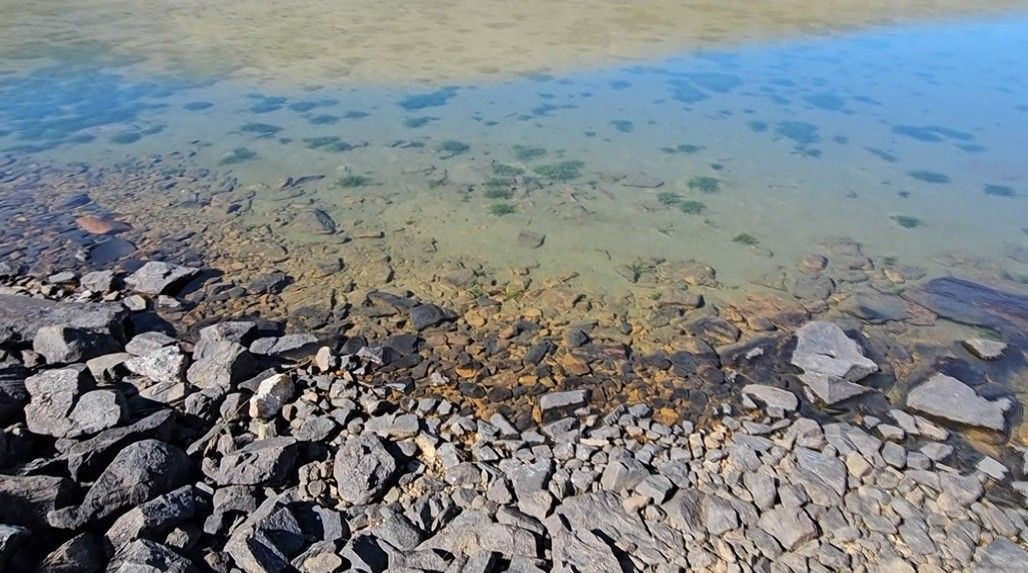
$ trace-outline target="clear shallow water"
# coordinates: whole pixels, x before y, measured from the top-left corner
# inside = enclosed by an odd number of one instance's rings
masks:
[[[344,233],[370,229],[385,233],[384,250],[408,258],[428,276],[456,260],[480,262],[497,269],[529,267],[541,279],[579,273],[579,286],[590,291],[618,293],[638,287],[652,259],[694,259],[712,265],[726,288],[747,287],[812,252],[826,239],[844,236],[860,241],[876,260],[919,266],[936,275],[959,262],[979,272],[1023,282],[1028,274],[1028,167],[1023,151],[1028,140],[1028,53],[1028,18],[890,27],[822,39],[744,45],[575,73],[529,74],[503,81],[423,87],[275,86],[239,79],[155,74],[146,67],[103,52],[58,51],[8,62],[0,79],[0,151],[92,165],[117,165],[130,157],[161,156],[167,168],[181,161],[233,176],[257,192],[253,210],[242,217],[254,226],[273,221],[285,212],[277,183],[288,176],[321,175],[291,203],[310,203],[331,215]],[[327,240],[287,225],[274,231],[284,243],[307,243]],[[516,239],[526,230],[546,240],[539,249]],[[187,189],[153,190],[166,198]]]

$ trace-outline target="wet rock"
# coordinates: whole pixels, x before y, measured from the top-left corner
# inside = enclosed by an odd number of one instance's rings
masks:
[[[945,277],[931,280],[915,289],[909,289],[903,292],[903,297],[929,309],[941,317],[960,323],[992,328],[1005,333],[1020,346],[1028,346],[1028,295],[1017,292],[1011,292],[966,280],[952,277]]]
[[[293,226],[298,227],[299,230],[305,231],[317,234],[328,235],[332,234],[336,232],[336,223],[326,212],[320,209],[315,208],[302,211],[297,215],[293,222]]]
[[[906,307],[907,302],[898,296],[869,291],[871,292],[859,292],[852,295],[837,307],[842,311],[872,324],[879,324],[890,321],[901,321],[911,317]]]
[[[962,342],[964,346],[974,355],[979,358],[985,360],[994,360],[1000,358],[1007,348],[1006,344],[1000,341],[981,339],[969,339]]]
[[[831,278],[824,276],[808,276],[804,275],[797,278],[794,282],[791,292],[795,298],[804,300],[819,301],[826,300],[835,290],[835,283]]]
[[[543,245],[545,238],[545,234],[540,233],[528,230],[523,230],[519,232],[517,239],[519,244],[525,247],[533,249],[538,248]]]
[[[88,233],[96,235],[111,235],[127,231],[132,228],[129,224],[106,217],[100,217],[92,215],[85,215],[75,219],[75,222],[80,228]]]
[[[379,438],[369,435],[364,435],[347,440],[338,450],[334,464],[334,474],[340,498],[345,502],[355,505],[363,505],[375,500],[383,491],[396,470],[396,463]]]
[[[176,289],[197,275],[200,269],[178,265],[160,261],[148,261],[139,269],[125,279],[126,285],[136,292],[144,294],[158,295],[163,294],[174,294]]]
[[[155,440],[144,440],[130,445],[120,451],[108,467],[91,486],[80,505],[53,511],[48,514],[48,520],[51,526],[63,529],[76,529],[88,522],[112,515],[126,507],[136,505],[180,486],[190,475],[191,463],[184,453],[174,446]]]
[[[907,396],[907,407],[935,417],[965,425],[980,427],[1002,432],[1005,427],[1004,413],[1012,406],[1010,399],[1004,398],[989,400],[978,395],[973,389],[957,379],[943,374],[935,374],[925,382],[912,389]]]
[[[219,485],[259,485],[280,483],[292,468],[298,454],[298,441],[291,437],[274,437],[255,441],[222,457],[218,467],[211,476]]]
[[[74,483],[64,478],[40,475],[36,476],[16,476],[0,474],[0,523],[22,526],[35,530],[47,528],[47,513],[65,505],[72,500],[75,489]]]
[[[452,313],[436,305],[430,304],[420,304],[409,309],[409,314],[411,326],[418,331],[447,322],[452,321],[455,317]]]
[[[284,288],[290,284],[291,280],[285,273],[278,271],[257,275],[251,281],[247,288],[248,292],[252,294],[280,294]]]

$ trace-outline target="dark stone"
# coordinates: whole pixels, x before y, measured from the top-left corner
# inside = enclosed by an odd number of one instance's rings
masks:
[[[411,325],[418,331],[450,321],[455,320],[453,314],[446,310],[436,305],[426,303],[414,307],[409,310],[409,314]]]
[[[41,328],[49,327],[53,331],[47,336],[48,342],[65,343],[53,348],[48,345],[37,350],[50,362],[83,360],[119,350],[124,337],[123,324],[128,312],[118,303],[91,303],[87,304],[55,301],[19,295],[0,294],[0,330],[6,330],[22,341],[33,341]]]
[[[250,283],[247,289],[250,294],[280,294],[291,282],[291,278],[283,272],[278,271],[257,275]]]
[[[73,498],[75,491],[75,484],[64,478],[43,475],[33,476],[16,476],[0,475],[0,523],[23,526],[35,530],[48,528],[47,513],[68,504]]]
[[[255,441],[223,457],[218,468],[210,475],[220,485],[264,485],[280,483],[293,466],[298,454],[298,441],[291,437],[274,437]]]
[[[48,521],[54,527],[65,529],[77,529],[86,523],[112,515],[126,507],[140,504],[154,497],[182,485],[188,478],[191,471],[191,462],[181,450],[174,446],[155,440],[144,440],[132,444],[120,451],[111,463],[92,485],[80,505],[53,511],[48,514]]]
[[[363,435],[347,440],[339,449],[335,458],[334,473],[340,499],[354,505],[365,505],[377,498],[383,491],[396,469],[396,463],[393,457],[385,448],[381,440],[374,435]]]
[[[48,573],[90,573],[98,571],[102,568],[104,561],[103,549],[94,536],[88,533],[82,533],[66,541],[44,558],[40,565],[39,570]]]

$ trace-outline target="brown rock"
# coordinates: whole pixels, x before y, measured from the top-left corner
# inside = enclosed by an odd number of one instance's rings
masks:
[[[90,215],[84,215],[76,219],[76,224],[82,229],[90,234],[101,235],[117,234],[132,229],[129,224],[106,217],[101,217]]]

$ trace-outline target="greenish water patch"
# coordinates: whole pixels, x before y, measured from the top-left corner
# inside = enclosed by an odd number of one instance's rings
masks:
[[[715,193],[720,191],[720,182],[715,178],[708,176],[692,176],[688,182],[689,189],[696,190],[705,193]]]
[[[622,133],[628,133],[634,131],[634,124],[632,121],[620,119],[610,121],[611,126],[616,130]]]
[[[548,153],[545,148],[518,144],[513,145],[513,151],[515,158],[521,161],[530,161],[544,156]]]
[[[927,170],[917,170],[908,172],[908,175],[913,178],[931,184],[945,184],[950,182],[950,177],[944,174]]]
[[[259,137],[272,137],[281,131],[282,127],[266,123],[252,122],[251,123],[247,123],[240,127],[239,132],[253,134]]]
[[[551,181],[560,182],[565,182],[570,181],[579,177],[581,168],[584,166],[584,162],[577,160],[567,160],[560,162],[536,166],[532,170],[539,176]]]
[[[354,188],[363,187],[372,184],[373,182],[372,178],[363,175],[355,174],[348,174],[336,180],[336,186],[343,188]]]
[[[895,215],[890,218],[903,228],[911,229],[920,226],[922,222],[919,218],[908,215]]]
[[[257,153],[245,147],[237,147],[230,152],[222,156],[219,162],[220,165],[227,166],[239,164],[253,159],[257,157]]]
[[[440,154],[440,158],[447,159],[464,153],[470,149],[470,144],[456,140],[444,140],[436,145],[436,149]]]
[[[732,241],[736,243],[748,246],[754,246],[759,244],[759,240],[753,235],[749,233],[740,233],[733,237]]]
[[[500,217],[511,214],[516,213],[517,211],[516,207],[509,203],[495,203],[488,208],[489,214]]]

